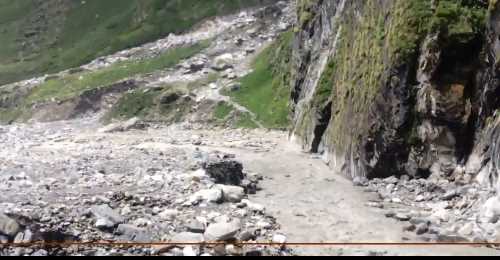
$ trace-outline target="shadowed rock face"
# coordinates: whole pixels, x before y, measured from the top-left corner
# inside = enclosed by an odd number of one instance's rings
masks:
[[[367,26],[367,20],[388,17],[388,24],[398,22],[392,16],[395,7],[391,1],[378,1],[368,4],[361,1],[318,1],[311,3],[304,1],[299,12],[301,31],[297,34],[294,53],[294,88],[292,94],[294,105],[294,119],[293,133],[303,144],[304,148],[310,151],[324,153],[328,163],[337,171],[341,171],[350,177],[385,177],[404,174],[405,170],[404,158],[408,157],[409,151],[404,138],[411,121],[412,104],[411,99],[412,91],[410,87],[414,85],[414,64],[402,64],[391,60],[391,46],[380,46],[380,55],[368,50],[377,40],[371,36],[364,37],[363,30]],[[373,64],[367,64],[365,60],[373,60]]]
[[[208,175],[214,179],[216,184],[240,185],[244,178],[243,169],[243,165],[239,162],[233,160],[223,159],[216,159],[204,163],[203,167],[206,171]]]
[[[500,44],[498,37],[500,33],[500,11],[481,2],[476,3],[475,9],[490,13],[486,26],[474,25],[471,30],[455,36],[449,28],[454,28],[456,21],[451,19],[443,28],[416,32],[417,37],[404,37],[409,40],[407,49],[391,41],[392,37],[400,39],[410,28],[400,27],[400,22],[411,9],[406,1],[340,1],[299,1],[299,29],[296,35],[293,62],[294,77],[292,94],[294,121],[291,134],[309,151],[322,153],[332,168],[352,178],[360,177],[377,178],[407,175],[418,177],[434,177],[455,180],[471,175],[476,176],[482,171],[491,179],[498,175],[498,161],[496,144],[498,137],[498,118],[495,114],[499,107],[499,91],[497,63]],[[432,13],[445,5],[437,1],[429,1],[426,10]],[[469,8],[470,4],[463,2],[463,8]],[[401,53],[408,53],[404,58]]]

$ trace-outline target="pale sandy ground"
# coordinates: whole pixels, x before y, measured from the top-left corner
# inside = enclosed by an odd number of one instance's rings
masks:
[[[242,150],[232,150],[243,163],[247,169],[261,174],[266,177],[262,184],[264,191],[259,193],[253,199],[266,206],[269,212],[277,218],[288,238],[289,243],[401,243],[422,242],[410,234],[403,232],[404,223],[385,217],[382,211],[364,205],[374,196],[364,192],[342,176],[334,173],[321,161],[310,156],[300,151],[299,147],[287,141],[283,134],[275,150],[265,153],[258,154]],[[296,253],[310,255],[368,255],[373,254],[404,255],[500,255],[500,251],[487,248],[481,248],[466,246],[389,246],[351,247],[308,246],[304,247],[296,247]],[[403,237],[409,238],[411,241],[403,241]]]

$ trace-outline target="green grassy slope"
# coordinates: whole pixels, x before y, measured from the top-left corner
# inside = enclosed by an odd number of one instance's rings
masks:
[[[254,71],[241,79],[241,89],[237,91],[229,93],[235,101],[244,106],[257,115],[258,121],[268,128],[286,128],[289,124],[289,108],[290,90],[289,86],[290,74],[290,61],[291,57],[293,33],[290,31],[285,33],[275,42],[255,58],[253,66]]]
[[[190,46],[175,48],[155,58],[138,61],[130,61],[120,62],[101,70],[90,72],[86,72],[70,75],[63,78],[53,79],[46,82],[35,89],[28,98],[29,104],[46,101],[54,99],[63,101],[79,95],[85,91],[112,84],[121,80],[138,75],[150,73],[159,70],[173,67],[183,59],[189,58],[209,46],[210,41],[206,41]]]
[[[234,11],[240,8],[258,4],[262,0],[104,0],[61,0],[0,0],[0,32],[2,36],[0,40],[0,85],[47,73],[55,72],[72,67],[78,66],[100,56],[112,53],[119,50],[157,39],[170,33],[184,31],[205,18]]]

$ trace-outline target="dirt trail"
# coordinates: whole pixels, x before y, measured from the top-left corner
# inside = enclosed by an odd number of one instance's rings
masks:
[[[283,231],[287,235],[289,243],[423,243],[413,235],[403,232],[405,223],[386,218],[381,210],[371,208],[365,205],[376,195],[364,192],[362,188],[354,187],[350,181],[339,175],[333,173],[321,160],[300,151],[299,147],[289,142],[282,136],[274,150],[263,153],[259,153],[238,149],[230,149],[225,151],[235,153],[249,171],[258,173],[266,178],[262,184],[263,190],[251,199],[265,206],[270,214],[276,217]],[[486,248],[478,248],[462,246],[410,246],[400,247],[391,246],[339,247],[310,247],[295,247],[295,252],[300,255],[479,255],[500,255],[499,251]],[[407,238],[408,242],[402,239]]]

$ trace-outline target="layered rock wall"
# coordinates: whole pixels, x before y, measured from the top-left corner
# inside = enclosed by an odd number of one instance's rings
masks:
[[[498,172],[498,111],[499,105],[498,62],[500,23],[496,1],[408,1],[404,0],[348,1],[299,1],[293,64],[292,100],[294,118],[291,135],[308,151],[321,153],[333,169],[351,178],[378,178],[407,175],[417,177],[432,177],[468,181],[478,176],[490,184],[496,183]]]

